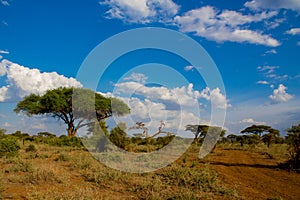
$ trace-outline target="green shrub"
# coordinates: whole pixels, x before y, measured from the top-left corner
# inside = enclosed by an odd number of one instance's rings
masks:
[[[292,126],[291,128],[287,129],[288,134],[286,137],[287,142],[289,145],[289,149],[290,159],[286,164],[289,168],[300,171],[300,124],[297,126]]]
[[[7,157],[12,157],[18,155],[18,153],[20,149],[20,145],[16,139],[9,137],[8,137],[0,140],[0,157],[6,156]]]
[[[34,145],[30,144],[32,145],[30,145],[24,150],[27,152],[36,152],[37,150]]]
[[[7,171],[9,172],[32,172],[33,170],[32,164],[28,162],[25,162],[20,159],[19,160],[15,160],[15,162],[13,166]]]

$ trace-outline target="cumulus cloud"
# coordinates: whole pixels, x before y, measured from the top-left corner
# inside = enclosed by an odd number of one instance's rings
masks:
[[[140,121],[144,122],[149,130],[150,135],[157,131],[158,126],[159,128],[160,121],[165,121],[165,126],[164,130],[176,133],[176,134],[180,133],[182,135],[185,130],[185,126],[188,124],[197,124],[201,123],[209,124],[209,122],[200,118],[199,113],[195,114],[197,109],[191,110],[184,109],[176,110],[172,110],[168,109],[164,103],[159,102],[155,102],[149,99],[142,99],[134,97],[126,98],[118,97],[128,104],[131,109],[131,113],[130,116],[121,117],[118,121],[126,122],[129,128],[130,127],[135,125],[135,123]],[[130,131],[133,133],[134,131]]]
[[[278,87],[278,89],[274,89],[273,94],[268,97],[274,102],[272,103],[279,103],[286,102],[292,99],[293,97],[293,95],[287,93],[286,91],[288,88],[282,84],[281,83]]]
[[[37,69],[31,69],[9,61],[7,60],[2,60],[0,63],[0,76],[6,76],[6,81],[7,85],[0,87],[0,102],[7,101],[13,101],[18,100],[23,97],[32,93],[38,94],[42,94],[46,92],[46,91],[50,89],[54,89],[60,87],[82,87],[81,83],[73,78],[68,78],[62,75],[60,75],[55,72],[48,73],[44,72],[41,72]]]
[[[272,10],[284,9],[288,9],[296,11],[300,13],[300,1],[298,0],[253,0],[245,3],[244,5],[249,8],[255,10],[269,9]]]
[[[205,89],[201,91],[200,96],[199,94],[198,98],[204,98],[211,101],[212,105],[222,109],[229,108],[231,107],[231,105],[226,98],[221,92],[219,88],[211,89],[208,87],[205,88]]]
[[[179,9],[179,6],[171,0],[107,0],[99,3],[103,5],[108,5],[109,9],[106,13],[108,18],[115,18],[123,20],[124,22],[133,23],[139,23],[162,22],[166,22],[171,21],[172,17],[176,15]]]
[[[195,35],[203,37],[207,39],[219,42],[223,42],[227,41],[243,43],[244,42],[269,46],[274,47],[279,46],[280,42],[268,35],[266,35],[258,31],[254,31],[246,28],[242,25],[247,25],[251,23],[258,22],[269,19],[273,17],[278,14],[276,11],[270,12],[263,12],[253,15],[244,15],[240,13],[235,11],[225,10],[220,12],[213,7],[209,6],[205,6],[200,8],[191,10],[183,14],[183,16],[175,16],[174,21],[182,32],[188,32],[195,33]]]
[[[285,32],[288,34],[295,35],[300,34],[300,28],[293,28],[287,31]]]
[[[141,83],[145,83],[147,81],[148,77],[141,73],[132,73],[130,76],[123,78],[123,80],[128,81],[132,81]]]
[[[210,89],[208,87],[201,91],[195,90],[193,84],[190,83],[188,86],[176,87],[171,89],[162,86],[158,87],[148,87],[140,83],[134,82],[123,82],[115,85],[115,94],[122,94],[133,95],[133,94],[142,96],[148,99],[160,100],[161,101],[169,101],[181,105],[189,107],[193,107],[197,103],[197,99],[205,99],[211,101],[212,105],[222,109],[224,109],[232,106],[228,102],[224,94],[222,94],[219,88]]]

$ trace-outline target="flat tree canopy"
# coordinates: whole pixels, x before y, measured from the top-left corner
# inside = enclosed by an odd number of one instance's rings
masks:
[[[215,131],[219,132],[219,134],[222,138],[225,135],[226,131],[227,130],[224,130],[220,127],[215,126],[201,125],[189,125],[191,124],[184,126],[187,128],[184,130],[189,131],[190,131],[195,135],[194,140],[197,141],[201,138],[203,138],[208,134],[209,130],[211,131]]]
[[[114,98],[108,98],[89,89],[67,88],[61,87],[53,90],[49,90],[42,96],[34,94],[27,96],[23,100],[18,103],[14,110],[17,113],[24,112],[27,116],[40,115],[48,115],[52,117],[57,118],[63,121],[67,126],[67,132],[69,137],[75,137],[78,129],[91,124],[91,121],[96,118],[99,121],[109,117],[113,115],[113,114],[122,115],[128,114],[130,111],[129,107],[123,102],[121,100]]]
[[[269,132],[273,130],[275,130],[270,127],[271,126],[261,125],[254,125],[250,126],[241,131],[241,133],[251,134],[255,134],[260,136],[261,137],[264,132]]]

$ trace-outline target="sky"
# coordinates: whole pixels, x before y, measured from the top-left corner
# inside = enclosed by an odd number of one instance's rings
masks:
[[[28,117],[12,112],[17,102],[31,93],[44,94],[47,90],[59,87],[89,87],[88,80],[81,80],[79,71],[95,47],[123,32],[152,27],[175,32],[187,41],[192,40],[202,47],[203,51],[198,60],[212,59],[213,64],[195,66],[188,59],[166,50],[151,48],[138,49],[119,56],[107,66],[100,65],[106,54],[131,45],[138,41],[142,43],[151,38],[156,38],[163,43],[172,38],[158,38],[162,35],[143,35],[111,45],[106,51],[100,52],[95,74],[99,79],[94,89],[104,94],[117,97],[125,101],[131,107],[131,115],[122,118],[118,117],[107,120],[110,125],[124,121],[130,126],[139,121],[143,121],[154,132],[161,120],[165,121],[167,130],[191,136],[191,133],[184,132],[185,124],[215,124],[211,120],[212,115],[222,118],[226,114],[224,126],[228,134],[237,134],[246,127],[255,124],[269,125],[285,134],[284,130],[300,122],[300,62],[299,58],[300,42],[300,0],[294,0],[206,0],[98,0],[74,1],[0,0],[0,128],[6,129],[8,133],[19,130],[33,134],[43,131],[48,131],[60,135],[66,132],[64,123],[44,116]],[[216,80],[220,76],[222,80],[219,85],[207,84],[206,72],[215,68],[217,73],[210,74],[208,79]],[[169,46],[181,44],[179,40],[170,42]],[[190,49],[189,54],[197,53],[195,49]],[[223,125],[221,119],[214,125]],[[96,74],[102,70],[102,74]]]

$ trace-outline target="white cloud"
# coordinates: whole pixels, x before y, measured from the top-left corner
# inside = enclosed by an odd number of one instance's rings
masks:
[[[198,98],[203,98],[207,100],[210,100],[213,106],[216,106],[218,108],[224,109],[232,107],[231,106],[231,105],[226,98],[221,92],[219,88],[216,88],[212,90],[210,88],[206,87],[205,89],[201,91],[200,96],[199,94]]]
[[[195,35],[203,37],[209,40],[220,42],[228,41],[235,42],[243,43],[244,42],[269,46],[274,47],[279,46],[280,42],[268,35],[266,35],[258,31],[253,31],[242,26],[247,25],[251,23],[258,22],[274,17],[278,12],[264,12],[254,15],[244,15],[238,12],[225,10],[221,12],[217,11],[214,7],[209,6],[205,6],[197,9],[191,10],[183,14],[183,16],[175,16],[174,21],[182,32],[188,32],[195,33]]]
[[[271,79],[270,81],[276,81],[276,82],[285,80],[289,78],[289,76],[287,74],[283,75],[279,75],[275,73],[276,69],[278,69],[281,67],[277,66],[261,66],[257,67],[257,70],[263,73],[265,77]]]
[[[165,126],[164,130],[166,131],[173,132],[180,135],[185,134],[185,126],[188,124],[197,124],[201,123],[209,124],[209,122],[200,118],[196,111],[198,109],[190,110],[184,109],[176,110],[168,109],[164,103],[159,102],[155,102],[148,99],[143,100],[135,97],[127,98],[118,97],[128,104],[131,109],[130,116],[120,117],[122,118],[116,118],[116,122],[121,122],[119,121],[125,122],[129,127],[134,126],[136,122],[140,121],[145,123],[147,128],[149,129],[149,134],[151,135],[156,132],[161,120],[165,122]],[[136,130],[129,132],[132,133],[136,133]]]
[[[171,20],[173,16],[175,16],[179,10],[179,6],[171,0],[107,0],[99,3],[109,6],[110,9],[106,12],[108,18],[115,18],[123,20],[124,22],[133,23],[139,23],[162,22],[167,22]]]
[[[141,73],[132,73],[130,76],[123,78],[123,80],[130,81],[138,82],[141,83],[145,83],[147,81],[148,77],[145,75]]]
[[[124,83],[119,83],[115,85],[115,94],[120,95],[121,93],[132,96],[133,94],[142,96],[148,99],[164,101],[169,101],[179,105],[188,107],[192,107],[198,104],[197,99],[205,99],[211,101],[212,105],[218,108],[223,109],[227,108],[231,106],[225,96],[221,92],[219,88],[210,89],[208,87],[201,91],[195,90],[193,88],[193,84],[190,83],[188,86],[177,87],[170,89],[162,86],[160,87],[148,87],[140,83],[134,82],[122,82]]]
[[[183,70],[188,71],[193,71],[194,69],[198,70],[203,69],[199,66],[187,66],[183,68],[185,69]]]
[[[10,6],[10,5],[9,1],[3,0],[0,1],[2,5],[6,6]]]
[[[270,82],[259,80],[261,81],[257,81],[257,84],[268,85],[269,83]]]
[[[8,96],[9,97],[7,93],[8,93],[8,87],[3,86],[3,87],[0,88],[0,102],[4,102],[7,98],[8,100]]]
[[[287,31],[285,32],[288,34],[295,35],[300,34],[300,28],[293,28]]]
[[[54,89],[60,87],[82,87],[81,83],[80,83],[73,78],[68,78],[64,76],[60,75],[55,72],[48,73],[44,72],[43,73],[36,69],[31,69],[3,59],[0,63],[0,75],[2,76],[6,75],[7,79],[7,85],[0,88],[0,101],[17,100],[23,97],[32,93],[38,94],[42,94],[46,92],[46,91],[50,89]]]
[[[273,10],[284,9],[288,9],[296,11],[300,13],[300,1],[298,0],[253,0],[245,3],[245,6],[251,9],[255,10],[268,9]]]
[[[9,52],[5,50],[0,50],[0,54],[9,54]]]
[[[298,41],[297,44],[297,46],[300,46],[300,41]]]
[[[281,67],[278,66],[260,66],[256,68],[260,71],[264,71],[269,74],[274,72],[276,68],[277,69]]]
[[[0,61],[3,57],[1,54],[9,54],[9,52],[4,50],[0,50]],[[0,73],[0,74],[2,74]],[[1,76],[1,75],[0,76]]]
[[[266,50],[265,55],[268,54],[277,54],[277,50],[276,49],[272,49],[267,51]]]
[[[293,97],[293,95],[287,93],[286,90],[289,89],[282,84],[280,84],[277,89],[274,90],[272,95],[269,96],[270,99],[275,103],[287,102],[288,101],[292,99]]]
[[[272,12],[263,12],[253,15],[244,15],[236,11],[224,10],[222,13],[217,16],[220,20],[223,23],[234,27],[240,25],[246,24],[248,23],[259,22],[263,20],[271,18],[277,15],[278,13],[274,11]]]
[[[260,122],[256,121],[252,118],[247,118],[242,120],[241,119],[240,123],[255,124],[262,124],[263,125],[267,123],[263,122]]]
[[[265,27],[270,30],[270,29],[274,29],[276,28],[285,21],[286,21],[286,18],[279,18],[275,19],[272,19],[272,21],[264,21]]]
[[[195,67],[193,66],[187,66],[183,69],[186,71],[189,71],[195,69]]]

